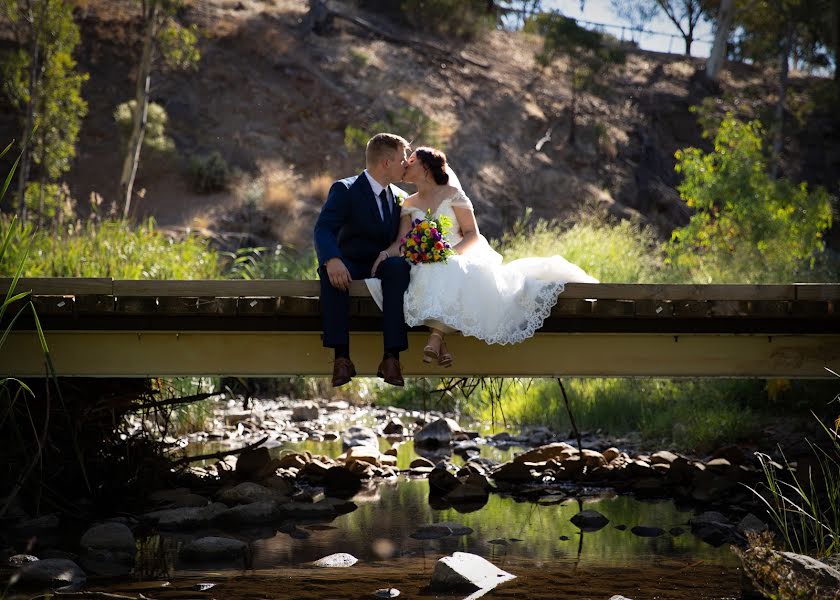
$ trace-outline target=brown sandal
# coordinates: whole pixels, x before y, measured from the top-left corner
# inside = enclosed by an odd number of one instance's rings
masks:
[[[441,341],[440,350],[438,358],[438,365],[444,368],[448,368],[452,366],[453,362],[453,358],[452,354],[448,352],[448,349],[444,341]]]
[[[441,341],[437,349],[429,343],[423,348],[423,362],[429,364],[430,364],[434,361],[439,361],[440,360],[439,356],[440,348],[443,342],[442,335],[436,332],[432,332],[429,337],[429,342],[433,336],[438,337]]]

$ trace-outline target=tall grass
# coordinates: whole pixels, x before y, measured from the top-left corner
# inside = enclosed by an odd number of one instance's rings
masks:
[[[46,230],[38,230],[29,222],[15,228],[8,251],[0,260],[0,276],[10,276],[28,247],[29,257],[22,272],[24,277],[109,277],[125,279],[212,279],[221,277],[221,269],[217,254],[211,250],[206,240],[193,236],[178,240],[172,239],[155,228],[154,221],[150,219],[139,227],[123,220],[79,221],[58,235]],[[0,228],[11,228],[10,217],[0,214]]]
[[[782,453],[785,469],[782,473],[769,455],[757,453],[766,481],[756,488],[750,488],[767,507],[768,512],[781,535],[787,548],[797,553],[827,557],[840,552],[840,432],[840,419],[832,429],[817,419],[829,441],[826,447],[807,441],[814,456],[813,465],[806,462],[794,470]]]
[[[527,212],[525,217],[513,226],[512,230],[493,244],[507,261],[530,256],[548,256],[558,254],[563,256],[603,282],[646,283],[663,281],[663,255],[653,231],[649,228],[629,221],[609,222],[602,216],[582,214],[573,224],[539,220],[531,227],[528,222],[530,216]]]

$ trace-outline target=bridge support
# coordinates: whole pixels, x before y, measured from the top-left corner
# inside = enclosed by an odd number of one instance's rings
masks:
[[[423,364],[420,357],[426,333],[410,333],[410,350],[402,355],[405,376],[444,375],[558,377],[578,376],[823,378],[831,376],[824,367],[840,370],[840,334],[819,334],[745,335],[741,334],[543,333],[514,346],[489,346],[477,340],[456,335],[446,339],[456,359],[451,370]],[[328,375],[331,371],[331,352],[321,346],[319,332],[256,331],[59,331],[47,332],[48,344],[59,376],[95,377],[192,376],[205,375],[253,376]],[[44,375],[44,360],[34,331],[12,332],[0,351],[0,376],[36,377]],[[382,353],[380,333],[353,333],[350,351],[360,375],[373,376]]]

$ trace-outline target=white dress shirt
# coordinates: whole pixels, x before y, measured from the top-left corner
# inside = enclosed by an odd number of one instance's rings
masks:
[[[383,186],[371,176],[369,172],[365,169],[364,173],[369,182],[376,199],[376,203],[380,216],[384,223],[384,217],[382,209],[382,205],[379,196],[382,190],[387,188]],[[386,197],[390,203],[392,199],[390,192],[386,191]]]

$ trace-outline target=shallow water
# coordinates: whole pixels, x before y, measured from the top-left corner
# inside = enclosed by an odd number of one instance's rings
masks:
[[[301,598],[371,598],[375,589],[393,587],[401,590],[401,597],[465,597],[436,595],[426,590],[436,559],[456,551],[475,552],[518,577],[486,595],[490,598],[609,598],[616,593],[635,599],[723,599],[740,597],[738,560],[727,546],[715,548],[691,535],[687,523],[693,512],[679,509],[673,502],[641,502],[629,496],[604,495],[579,501],[561,496],[543,499],[542,503],[525,502],[493,493],[485,506],[471,512],[430,504],[428,481],[402,476],[398,480],[376,482],[352,498],[358,509],[327,522],[289,523],[248,530],[153,534],[142,542],[136,573],[140,579],[165,578],[172,583],[163,591],[143,592],[148,597]],[[195,570],[177,559],[179,548],[199,535],[232,535],[249,543],[249,559],[245,562]],[[421,525],[449,521],[471,527],[473,534],[421,541],[409,537]],[[568,520],[583,508],[598,510],[611,521],[600,531],[582,533]],[[306,442],[272,448],[272,454],[303,450],[334,457],[341,453],[341,442]],[[360,560],[348,569],[312,569],[305,564],[335,552],[348,552]],[[630,532],[637,525],[684,529],[683,534],[644,538]],[[399,447],[399,466],[405,469],[417,454],[410,442]],[[514,450],[482,446],[482,455],[506,461]],[[189,587],[199,581],[218,584],[206,592],[192,592]],[[100,588],[115,592],[125,589],[118,584]],[[391,445],[383,440],[382,450]]]

